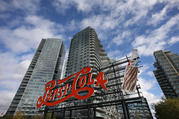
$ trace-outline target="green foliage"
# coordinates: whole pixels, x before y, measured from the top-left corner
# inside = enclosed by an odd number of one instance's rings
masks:
[[[155,114],[156,118],[159,119],[179,119],[179,98],[175,98],[177,99],[163,99],[163,100],[156,104],[154,104],[154,108],[156,113]]]
[[[1,119],[13,119],[13,116],[11,115],[7,115],[0,118]]]
[[[24,115],[21,111],[18,111],[14,116],[12,115],[5,115],[4,117],[0,117],[0,119],[43,119],[43,115],[41,114],[36,114],[32,116],[28,115]]]
[[[14,115],[13,119],[24,119],[24,115],[23,114],[21,111],[19,111]]]
[[[43,116],[41,115],[35,115],[31,118],[34,119],[43,119]]]

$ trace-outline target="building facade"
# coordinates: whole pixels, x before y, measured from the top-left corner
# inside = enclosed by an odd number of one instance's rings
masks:
[[[64,45],[61,39],[47,38],[49,39],[42,39],[38,48],[31,62],[30,66],[29,66],[25,75],[13,99],[6,113],[6,115],[13,115],[20,110],[23,114],[28,115],[33,115],[37,112],[36,103],[39,96],[44,94],[45,88],[44,90],[45,85],[47,82],[52,80],[59,79],[61,76],[63,61],[64,61],[65,51]]]
[[[154,52],[154,54],[156,61],[154,64],[154,67],[157,69],[153,71],[156,78],[166,98],[172,98],[179,97],[179,55],[175,53],[171,53],[170,51],[164,51],[161,50]]]
[[[92,72],[98,72],[99,68],[104,65],[109,63],[110,61],[103,47],[100,42],[96,33],[94,29],[90,27],[88,27],[74,35],[71,41],[69,54],[68,57],[68,61],[67,61],[65,77],[69,76],[77,72],[78,72],[85,67],[89,66],[92,68]],[[87,117],[88,110],[89,111],[92,119],[93,111],[84,109],[85,110],[77,110],[72,112],[74,112],[72,116],[73,117],[77,118],[78,117],[83,118]],[[107,110],[104,108],[97,108],[96,111],[96,117],[100,117],[102,118],[107,117],[106,112]],[[74,106],[76,104],[85,104],[85,101],[77,101],[79,102],[74,102]],[[98,99],[89,100],[91,101],[91,103],[97,103],[98,101]],[[98,94],[101,92],[96,90],[94,94]],[[69,105],[69,103],[67,103],[64,105]]]
[[[89,66],[93,68],[93,69],[97,69],[103,65],[101,64],[105,64],[109,62],[109,58],[108,58],[106,53],[98,38],[98,37],[94,29],[90,27],[87,27],[87,28],[74,35],[71,41],[69,55],[68,54],[68,59],[66,69],[65,77],[66,77],[74,73],[79,71],[83,68],[87,66]]]

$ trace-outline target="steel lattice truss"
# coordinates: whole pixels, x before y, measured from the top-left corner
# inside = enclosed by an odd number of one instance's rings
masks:
[[[137,86],[136,87],[136,91],[133,93],[128,93],[130,94],[125,93],[121,90],[122,80],[124,76],[125,67],[129,61],[127,56],[126,58],[118,60],[107,65],[100,67],[91,67],[94,69],[91,71],[96,72],[104,72],[104,77],[108,79],[108,83],[106,84],[107,90],[103,90],[103,88],[99,86],[100,87],[96,87],[95,84],[93,87],[95,90],[94,94],[89,98],[84,100],[78,100],[73,97],[63,102],[58,105],[53,107],[48,107],[42,108],[38,111],[41,112],[62,112],[65,116],[65,111],[70,111],[70,115],[73,110],[89,109],[93,109],[94,111],[94,118],[96,118],[95,113],[96,108],[102,107],[103,108],[109,106],[116,106],[121,105],[122,107],[123,112],[124,116],[122,116],[126,119],[129,119],[129,113],[128,106],[126,105],[137,103],[142,103],[145,98],[141,96],[141,95],[138,89],[139,89],[139,85]],[[60,85],[63,86],[67,83],[72,83],[72,80]]]

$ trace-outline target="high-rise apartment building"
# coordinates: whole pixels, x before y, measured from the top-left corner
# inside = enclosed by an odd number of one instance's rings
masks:
[[[153,71],[156,78],[164,94],[167,98],[172,98],[179,97],[179,55],[175,53],[171,53],[170,51],[164,51],[160,50],[155,52],[154,53],[154,54],[156,61],[154,64],[154,67],[156,67],[156,70]]]
[[[90,27],[87,27],[87,28],[81,31],[74,35],[71,41],[70,49],[68,59],[66,68],[66,72],[65,76],[68,76],[74,73],[79,71],[84,67],[89,66],[93,68],[93,69],[97,69],[102,66],[102,64],[108,63],[109,62],[109,58],[108,58],[106,53],[98,38],[96,33],[94,29]]]
[[[92,71],[97,72],[99,68],[105,64],[108,64],[110,61],[110,59],[108,58],[106,53],[98,38],[98,37],[94,29],[90,27],[88,27],[74,35],[71,41],[70,49],[68,57],[68,59],[66,67],[66,72],[65,77],[70,76],[70,75],[79,71],[85,67],[90,66],[92,69]],[[80,116],[81,118],[87,116],[87,110],[79,110],[74,113],[73,117],[77,117]],[[95,111],[97,112],[96,115],[98,117],[103,116],[104,118],[103,112],[106,111],[99,108]],[[86,102],[79,101],[78,103],[81,104]],[[92,100],[92,102],[96,102],[98,100]],[[97,91],[94,92],[97,93]]]
[[[46,39],[42,39],[42,40],[39,46],[25,75],[12,101],[6,114],[7,115],[13,115],[17,112],[20,111],[24,113],[22,114],[29,115],[33,115],[35,114],[37,110],[36,105],[37,100],[39,96],[44,94],[45,88],[44,90],[45,85],[47,82],[52,80],[59,79],[61,76],[63,61],[64,61],[65,51],[64,45],[61,39],[48,38]]]

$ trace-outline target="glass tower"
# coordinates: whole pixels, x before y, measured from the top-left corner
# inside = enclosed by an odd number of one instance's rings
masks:
[[[9,107],[7,113],[6,111],[6,115],[13,115],[17,112],[20,111],[24,113],[22,114],[29,115],[34,115],[36,111],[37,113],[36,103],[39,96],[44,94],[45,88],[44,90],[45,85],[47,82],[52,80],[59,79],[61,76],[63,61],[64,61],[65,51],[64,45],[61,39],[47,38],[49,39],[42,39],[40,44],[25,75]]]
[[[164,51],[161,50],[154,52],[154,54],[156,61],[154,64],[154,67],[157,69],[153,71],[156,78],[164,94],[167,98],[172,98],[179,97],[179,55],[175,53],[171,53],[170,51]]]

